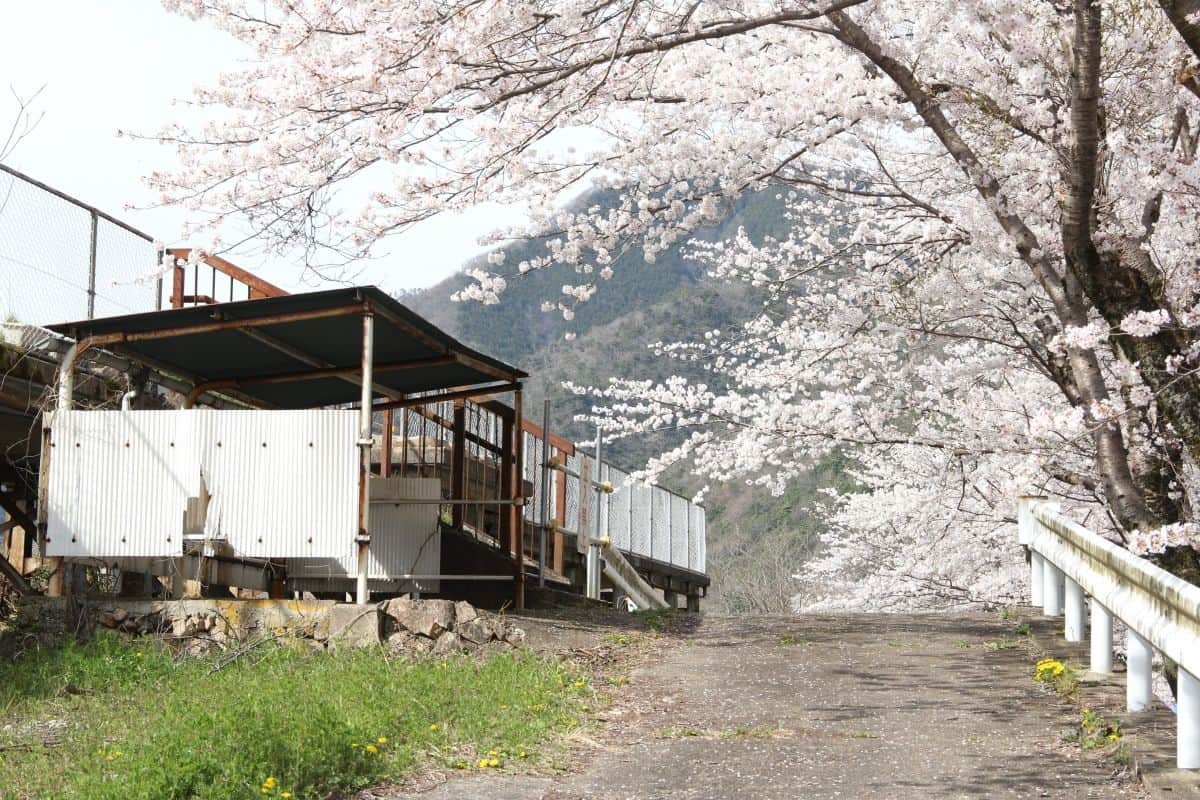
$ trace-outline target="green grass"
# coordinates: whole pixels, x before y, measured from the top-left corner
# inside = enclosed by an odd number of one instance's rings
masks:
[[[785,646],[807,646],[813,644],[812,640],[802,639],[792,635],[785,635],[780,638],[779,643]]]
[[[649,628],[655,632],[661,632],[667,628],[678,616],[680,612],[675,609],[666,608],[662,609],[644,609],[633,612],[633,616],[639,619]]]
[[[213,658],[174,661],[168,651],[149,641],[126,645],[110,634],[91,643],[28,655],[15,662],[0,662],[0,746],[28,742],[30,724],[64,719],[68,726],[57,744],[0,751],[0,798],[88,798],[96,800],[277,797],[322,798],[335,791],[350,791],[427,766],[475,768],[510,768],[551,759],[547,743],[576,726],[590,690],[584,676],[569,665],[523,654],[498,654],[486,659],[386,659],[380,650],[312,654],[299,647],[264,645],[216,672]]]

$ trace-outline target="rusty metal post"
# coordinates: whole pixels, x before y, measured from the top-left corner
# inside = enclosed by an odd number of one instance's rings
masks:
[[[542,435],[542,457],[540,474],[536,476],[540,486],[542,499],[539,517],[538,587],[545,587],[546,553],[551,525],[549,512],[550,504],[549,435],[550,413],[550,399],[544,399]]]
[[[509,501],[514,496],[513,453],[513,448],[516,435],[522,435],[518,432],[514,433],[514,427],[511,417],[505,416],[502,420],[500,463],[500,479],[499,496],[502,500]],[[513,538],[512,529],[514,517],[510,506],[498,506],[499,526],[499,540],[504,547]]]
[[[384,478],[390,478],[392,470],[393,446],[394,416],[394,410],[388,409],[383,412],[383,421],[380,474]]]
[[[465,499],[465,473],[466,461],[465,426],[466,414],[465,401],[456,399],[453,406],[452,441],[450,487],[450,494],[452,499]],[[464,520],[464,506],[456,504],[451,508],[452,524],[455,528],[462,528]]]
[[[156,301],[155,310],[162,310],[162,302],[163,280],[162,270],[165,253],[161,248],[156,251],[156,258],[155,269],[157,273],[156,282]]]
[[[517,611],[523,610],[525,606],[524,560],[524,502],[515,502],[512,509],[513,519],[512,527],[514,575],[514,601]],[[524,443],[523,396],[522,388],[519,383],[514,392],[514,420],[513,424],[514,438],[514,480],[513,495],[514,501],[523,500],[524,486],[524,458],[523,447]]]
[[[370,480],[371,452],[373,437],[373,382],[374,334],[373,313],[367,308],[363,313],[362,354],[362,386],[360,416],[360,438],[358,443],[360,451],[359,502],[359,523],[357,537],[357,585],[356,600],[359,605],[364,605],[369,601],[368,570],[370,539]]]
[[[185,268],[177,265],[173,267],[172,276],[172,284],[171,307],[175,309],[182,308],[185,289]]]

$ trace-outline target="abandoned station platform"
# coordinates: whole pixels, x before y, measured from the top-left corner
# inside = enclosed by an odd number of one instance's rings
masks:
[[[177,251],[167,309],[39,326],[9,323],[3,326],[3,366],[11,378],[0,393],[5,454],[0,470],[0,505],[4,510],[0,569],[28,592],[26,577],[39,569],[48,574],[49,594],[198,597],[216,596],[367,598],[406,595],[462,599],[493,608],[588,598],[636,605],[675,605],[681,594],[695,611],[707,589],[704,508],[662,487],[641,484],[558,435],[531,420],[522,400],[526,372],[464,345],[374,286],[290,295],[217,257],[198,261]],[[232,299],[217,301],[218,286]]]

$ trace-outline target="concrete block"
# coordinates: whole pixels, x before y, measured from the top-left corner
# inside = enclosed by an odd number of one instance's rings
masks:
[[[380,633],[381,620],[379,607],[374,605],[338,604],[329,609],[324,620],[318,624],[317,638],[339,646],[363,647],[381,644]]]

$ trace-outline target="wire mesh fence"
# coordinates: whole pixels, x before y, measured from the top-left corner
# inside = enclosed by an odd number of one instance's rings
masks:
[[[161,286],[155,275],[159,260],[152,238],[91,207],[0,164],[0,313],[7,319],[36,324],[43,324],[148,311],[160,308]]]

